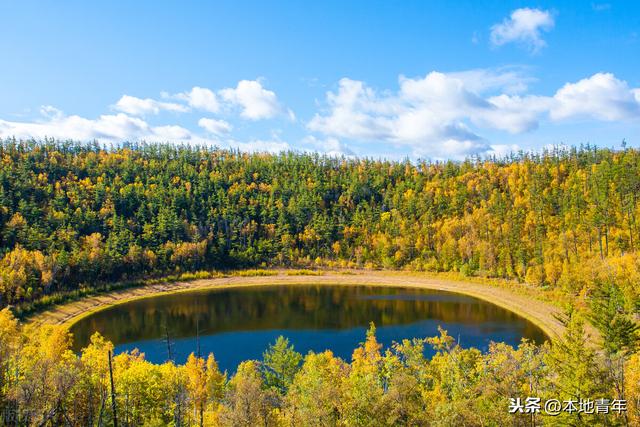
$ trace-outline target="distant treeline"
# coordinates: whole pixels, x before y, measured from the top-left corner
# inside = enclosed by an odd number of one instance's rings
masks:
[[[116,149],[74,142],[4,140],[0,146],[0,306],[23,304],[48,295],[102,283],[188,271],[266,266],[377,267],[434,271],[458,271],[467,275],[513,278],[538,286],[555,287],[576,296],[588,296],[594,283],[604,280],[615,282],[624,296],[626,311],[639,310],[640,260],[636,252],[640,245],[640,151],[631,149],[616,151],[589,146],[515,155],[502,159],[470,160],[462,162],[397,162],[377,160],[333,158],[311,154],[248,154],[226,150],[170,145],[124,144]]]

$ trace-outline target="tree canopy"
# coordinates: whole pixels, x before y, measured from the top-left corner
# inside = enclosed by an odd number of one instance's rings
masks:
[[[298,266],[377,267],[435,271],[457,271],[463,274],[509,278],[587,298],[597,283],[616,282],[628,312],[638,312],[640,305],[637,283],[640,278],[640,229],[637,218],[640,213],[640,152],[631,148],[620,151],[590,147],[548,150],[538,154],[523,153],[502,159],[473,159],[462,162],[395,162],[380,160],[333,158],[312,154],[252,154],[201,147],[135,144],[110,147],[72,142],[4,140],[0,147],[0,306],[25,303],[49,295],[103,283],[177,272],[257,266]]]

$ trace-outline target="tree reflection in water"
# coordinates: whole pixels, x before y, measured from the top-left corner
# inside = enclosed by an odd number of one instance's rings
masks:
[[[224,366],[232,371],[240,360],[260,357],[267,344],[280,334],[288,336],[300,352],[330,350],[348,360],[353,349],[364,337],[364,331],[371,321],[377,325],[379,339],[387,345],[405,338],[433,336],[437,334],[437,326],[442,326],[464,346],[487,347],[489,341],[504,341],[515,346],[524,337],[540,343],[547,338],[537,326],[510,311],[476,298],[448,292],[409,288],[338,285],[334,286],[290,285],[197,291],[147,298],[118,305],[96,313],[82,320],[72,327],[76,349],[85,346],[94,332],[98,331],[113,342],[119,351],[140,348],[150,360],[160,362],[166,359],[165,337],[167,328],[174,343],[176,361],[181,362],[196,348],[196,331],[200,330],[202,353],[213,351]]]

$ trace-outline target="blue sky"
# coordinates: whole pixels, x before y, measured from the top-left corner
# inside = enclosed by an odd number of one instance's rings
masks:
[[[69,138],[110,142],[138,140],[212,144],[252,151],[309,150],[337,154],[395,158],[459,159],[471,155],[501,154],[516,149],[539,149],[550,144],[618,146],[624,137],[631,146],[640,146],[640,2],[400,1],[246,2],[238,0],[226,2],[0,2],[0,59],[0,136]]]

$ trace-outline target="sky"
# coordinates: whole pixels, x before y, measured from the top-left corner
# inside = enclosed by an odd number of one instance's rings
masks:
[[[237,148],[246,151],[315,151],[331,155],[397,159],[461,159],[471,156],[503,155],[518,150],[538,150],[555,145],[594,144],[603,147],[640,146],[640,2],[634,1],[347,1],[251,1],[181,2],[159,1],[60,2],[0,1],[0,137],[70,139],[115,144],[125,141],[167,142]]]

